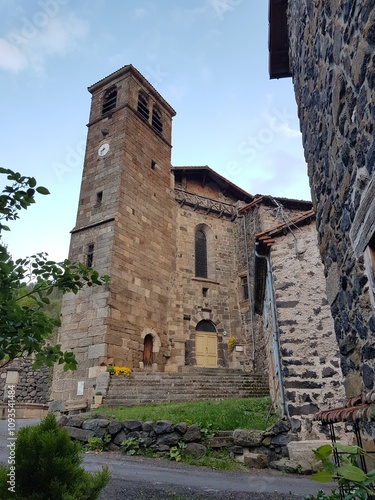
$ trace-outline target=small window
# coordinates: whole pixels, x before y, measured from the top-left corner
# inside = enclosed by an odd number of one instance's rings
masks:
[[[203,286],[202,291],[202,295],[203,297],[207,297],[208,289],[209,288],[204,288]]]
[[[161,134],[163,129],[161,118],[161,116],[157,109],[153,108],[152,117],[152,126],[155,131]]]
[[[156,163],[153,159],[151,162],[151,169],[154,170],[155,170],[156,166]]]
[[[241,278],[242,296],[242,300],[248,300],[249,298],[249,294],[248,281],[247,276],[245,276]]]
[[[196,230],[195,239],[195,277],[207,278],[207,245],[206,236],[203,230]]]
[[[90,244],[88,244],[87,248],[86,263],[87,267],[92,267],[93,263],[94,251],[94,244],[92,243]]]
[[[138,106],[137,110],[139,115],[140,115],[143,120],[147,121],[150,119],[149,118],[148,100],[141,92],[138,97]]]
[[[117,95],[117,91],[116,87],[111,87],[111,88],[107,90],[104,96],[104,100],[102,110],[102,115],[108,114],[116,108]]]
[[[103,196],[103,192],[101,191],[96,193],[96,200],[95,207],[100,207],[102,203]]]

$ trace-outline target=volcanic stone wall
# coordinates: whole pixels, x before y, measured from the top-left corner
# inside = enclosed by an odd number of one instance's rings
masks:
[[[319,245],[327,279],[327,295],[333,316],[335,332],[341,355],[341,363],[347,398],[374,389],[375,345],[375,321],[373,296],[368,284],[374,269],[365,265],[369,242],[375,231],[375,181],[374,177],[375,145],[374,125],[375,113],[375,6],[372,0],[355,1],[325,0],[289,0],[288,13],[290,48],[290,60],[308,170],[317,219]]]
[[[1,370],[0,375],[0,401],[6,401],[7,397],[7,387],[10,385],[15,385],[15,395],[16,403],[37,403],[46,404],[49,400],[50,389],[49,384],[51,375],[47,367],[43,367],[33,370],[32,365],[33,361],[28,359],[19,359],[13,361]]]

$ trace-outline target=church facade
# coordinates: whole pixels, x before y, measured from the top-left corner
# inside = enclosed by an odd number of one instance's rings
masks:
[[[342,394],[333,325],[325,292],[324,275],[318,252],[314,213],[311,202],[248,194],[207,166],[171,167],[171,133],[174,110],[145,78],[130,64],[89,87],[92,98],[86,150],[76,224],[71,233],[69,260],[82,262],[111,277],[108,285],[83,289],[76,295],[64,295],[61,314],[62,322],[58,340],[64,350],[73,350],[79,364],[75,372],[63,372],[60,367],[55,367],[51,400],[90,403],[99,377],[109,365],[127,366],[134,370],[178,372],[183,366],[234,369],[262,373],[268,380],[275,405],[284,416],[310,419],[316,411],[340,400]]]

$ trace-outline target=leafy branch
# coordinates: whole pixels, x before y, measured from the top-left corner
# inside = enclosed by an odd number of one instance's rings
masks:
[[[100,276],[97,271],[80,263],[73,263],[67,259],[60,263],[49,260],[47,254],[42,252],[35,255],[14,261],[2,241],[2,232],[11,230],[2,221],[16,220],[20,210],[26,209],[35,202],[36,193],[46,195],[50,193],[46,188],[36,185],[35,177],[27,177],[8,169],[0,168],[0,174],[5,174],[12,183],[4,188],[0,196],[0,362],[31,355],[35,356],[34,369],[43,365],[51,366],[55,363],[64,364],[64,370],[76,369],[76,361],[73,353],[63,352],[60,345],[51,345],[48,341],[55,327],[60,325],[59,319],[49,317],[43,308],[50,303],[49,297],[55,288],[64,293],[71,292],[75,294],[85,286],[103,285],[109,282],[109,276]]]

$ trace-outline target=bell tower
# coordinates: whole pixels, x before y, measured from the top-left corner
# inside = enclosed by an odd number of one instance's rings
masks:
[[[174,233],[176,224],[174,192],[171,177],[171,125],[175,112],[149,82],[131,65],[127,65],[88,88],[92,99],[80,195],[76,223],[72,231],[69,258],[93,267],[101,274],[108,274],[111,280],[108,286],[85,288],[77,294],[64,296],[62,308],[62,322],[58,340],[64,350],[73,350],[78,362],[78,369],[74,372],[63,373],[60,367],[55,368],[52,392],[52,400],[86,401],[92,396],[98,375],[110,364],[143,369],[145,338],[147,346],[152,346],[152,369],[163,371],[168,329],[168,312],[176,253]]]

